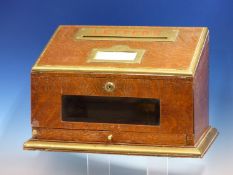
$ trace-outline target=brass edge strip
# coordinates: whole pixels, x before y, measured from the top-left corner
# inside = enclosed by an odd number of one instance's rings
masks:
[[[193,56],[189,69],[190,72],[192,72],[193,77],[194,75],[199,62],[202,52],[204,48],[205,43],[208,36],[208,34],[209,32],[207,27],[204,27],[201,33],[201,35],[198,42],[194,52]]]
[[[28,150],[32,150],[36,149],[50,151],[67,151],[79,152],[107,153],[118,154],[141,155],[145,155],[150,156],[148,155],[163,156],[172,156],[177,157],[175,156],[184,157],[202,157],[204,154],[206,152],[217,136],[218,132],[215,128],[210,128],[201,142],[195,147],[178,147],[146,146],[141,146],[119,145],[115,145],[93,144],[83,144],[71,142],[60,142],[48,141],[32,140],[34,139],[27,141],[24,145],[24,149]]]
[[[149,68],[123,68],[109,67],[105,67],[77,66],[69,66],[51,65],[37,66],[40,59],[43,55],[47,48],[54,38],[56,34],[62,26],[59,26],[56,30],[44,49],[36,62],[32,68],[32,71],[37,72],[41,72],[62,71],[76,71],[95,72],[93,71],[102,72],[108,72],[112,73],[112,72],[133,73],[145,73],[163,75],[171,74],[172,75],[181,75],[194,76],[195,71],[197,66],[203,49],[203,44],[204,46],[207,37],[208,32],[208,28],[203,28],[202,32],[194,52],[194,54],[189,68],[180,70],[176,69],[169,69]]]
[[[135,25],[137,26],[133,25],[132,26],[130,25],[118,25],[120,26],[116,25],[59,25],[62,27],[69,27],[86,28],[94,28],[92,27],[100,28],[104,28],[108,29],[109,28],[113,28],[117,27],[119,29],[130,29],[134,28],[139,29],[145,29],[152,28],[156,29],[158,28],[170,30],[179,30],[181,28],[191,28],[188,26],[184,27],[178,26],[148,26],[150,25],[146,26],[142,25],[143,26]]]
[[[167,75],[181,75],[192,76],[192,72],[185,70],[171,69],[167,69],[149,68],[126,68],[108,67],[99,67],[84,66],[86,67],[80,66],[59,66],[53,65],[55,66],[46,65],[44,66],[34,66],[32,69],[32,71],[37,72],[41,72],[60,71],[74,71],[93,72],[107,72],[112,73],[116,72],[121,73],[146,73],[150,74]]]
[[[198,146],[197,146],[199,151],[202,153],[201,157],[205,156],[204,155],[213,143],[214,141],[217,137],[219,133],[218,132],[216,128],[210,128],[208,131],[208,132],[205,136],[200,142]]]
[[[75,39],[80,40],[118,40],[123,41],[121,40],[134,41],[148,41],[169,42],[175,42],[178,35],[179,31],[178,29],[169,29],[161,31],[154,35],[153,31],[158,29],[149,27],[151,28],[141,27],[134,28],[118,27],[119,26],[112,27],[101,27],[103,28],[97,27],[92,26],[90,27],[83,27],[79,28],[75,35]],[[119,30],[128,30],[128,32],[119,32]],[[103,32],[107,30],[107,33]],[[132,32],[130,34],[129,30],[130,31]],[[118,33],[115,32],[118,31]]]
[[[67,143],[63,142],[41,141],[34,140],[30,140],[24,144],[24,149],[35,149],[44,150],[51,151],[49,150],[60,151],[89,152],[98,153],[96,152],[117,154],[117,153],[121,154],[138,155],[138,154],[143,155],[159,155],[180,156],[185,156],[189,155],[196,156],[200,156],[200,151],[194,148],[184,148],[166,147],[136,146],[132,146],[126,145],[128,146],[118,145],[114,145],[92,144],[83,144],[67,142]]]

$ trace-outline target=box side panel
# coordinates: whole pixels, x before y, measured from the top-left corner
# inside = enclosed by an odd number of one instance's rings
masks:
[[[107,142],[107,135],[113,135],[113,141],[117,144],[137,144],[160,145],[193,145],[192,137],[187,143],[187,136],[193,135],[193,101],[192,78],[188,77],[162,77],[144,76],[136,79],[137,76],[121,75],[117,74],[113,75],[106,75],[67,73],[61,73],[55,72],[51,73],[32,73],[32,85],[31,89],[32,107],[32,127],[39,132],[37,138],[41,139],[58,140],[56,139],[75,141],[81,140],[83,142],[96,142],[96,139],[103,143]],[[97,96],[122,97],[149,98],[160,99],[160,125],[155,126],[135,125],[121,124],[99,123],[73,122],[62,121],[61,112],[61,100],[62,95],[74,95]],[[103,87],[105,83],[111,81],[116,87],[115,91],[110,93],[105,91]],[[88,132],[93,134],[88,135],[78,134]],[[73,132],[69,131],[77,130]]]
[[[208,128],[209,126],[209,98],[209,36],[207,36],[206,40],[199,63],[198,64],[194,78],[194,127],[195,141],[197,141]]]

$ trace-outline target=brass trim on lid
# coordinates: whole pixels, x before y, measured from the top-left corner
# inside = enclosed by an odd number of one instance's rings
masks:
[[[97,66],[99,67],[87,66],[59,66],[45,65],[43,66],[36,66],[32,68],[32,72],[74,72],[72,71],[79,72],[92,72],[114,73],[128,73],[147,74],[151,74],[168,76],[179,75],[188,76],[192,76],[192,72],[188,71],[190,70],[172,69],[158,69],[148,67],[142,68],[124,68],[110,67]]]
[[[202,32],[196,47],[194,52],[192,60],[189,68],[190,72],[193,72],[191,73],[195,74],[196,69],[198,65],[200,58],[202,54],[202,52],[204,48],[205,44],[207,41],[207,39],[209,32],[208,28],[204,27],[206,28],[203,28]]]
[[[196,68],[197,68],[202,52],[202,50],[208,36],[208,28],[204,27],[202,30],[199,40],[194,52],[192,60],[189,67],[186,69],[172,69],[154,68],[150,67],[132,68],[124,68],[114,67],[94,66],[73,66],[53,65],[41,65],[43,66],[38,65],[40,58],[37,60],[36,64],[32,67],[32,72],[62,72],[91,72],[116,73],[130,73],[147,74],[151,74],[167,76],[174,76],[178,75],[187,76],[194,76]],[[51,42],[52,41],[50,41],[42,53],[43,54]]]
[[[109,62],[114,63],[140,63],[143,57],[145,50],[143,49],[135,49],[128,47],[130,46],[124,45],[115,45],[109,48],[96,48],[92,49],[92,50],[87,60],[88,63],[92,62],[107,63]],[[117,54],[118,53],[135,53],[136,55],[135,59],[131,60],[119,60],[121,59],[115,60],[109,60],[105,59],[99,60],[95,59],[96,55],[100,52],[111,53]]]
[[[80,40],[116,40],[120,41],[124,40],[131,41],[147,41],[168,42],[175,42],[179,32],[179,30],[169,29],[163,30],[161,31],[155,28],[146,28],[142,27],[138,28],[126,28],[118,27],[104,28],[94,27],[86,28],[84,27],[79,29],[75,35],[75,39]]]

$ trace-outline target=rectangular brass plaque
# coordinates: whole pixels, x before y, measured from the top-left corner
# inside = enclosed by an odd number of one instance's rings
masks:
[[[108,62],[117,63],[140,63],[143,57],[145,50],[143,49],[133,49],[126,45],[115,45],[109,48],[96,48],[92,49],[92,50],[88,58],[87,57],[87,62],[100,62],[104,63]]]
[[[178,30],[161,30],[149,28],[137,28],[139,29],[131,28],[121,28],[117,27],[107,28],[99,28],[93,27],[91,28],[83,28],[79,29],[75,36],[76,39],[81,40],[123,40],[144,41],[157,41],[170,42],[174,42],[176,39],[178,35]]]

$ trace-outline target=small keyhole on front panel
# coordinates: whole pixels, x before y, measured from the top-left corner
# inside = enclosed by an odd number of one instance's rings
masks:
[[[115,88],[115,84],[111,82],[107,82],[104,87],[105,91],[110,92],[114,91]]]

